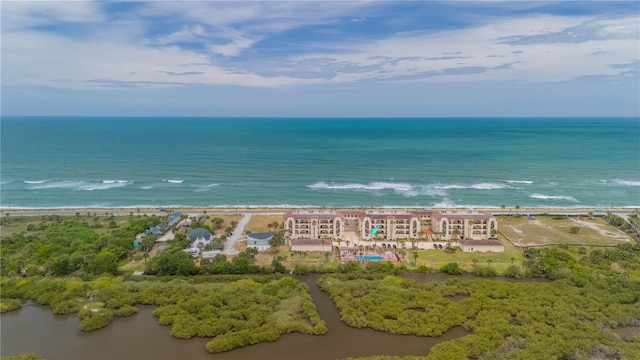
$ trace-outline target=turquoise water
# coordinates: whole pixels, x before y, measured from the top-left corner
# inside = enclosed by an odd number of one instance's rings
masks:
[[[361,255],[356,255],[355,257],[357,261],[363,261],[361,260],[370,261],[380,261],[384,258],[382,256],[378,255],[367,255],[359,256]]]
[[[640,205],[640,118],[561,119],[503,118],[461,119],[273,119],[141,118],[3,118],[1,124],[1,152],[0,197],[3,207],[69,207],[202,206],[416,206],[433,207],[456,206],[486,206],[599,207]]]

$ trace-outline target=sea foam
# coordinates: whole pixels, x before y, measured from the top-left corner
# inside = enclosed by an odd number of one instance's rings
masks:
[[[107,183],[101,182],[99,183],[83,181],[61,181],[39,184],[38,185],[29,187],[30,190],[55,189],[68,189],[78,191],[84,191],[105,190],[113,188],[117,188],[126,186],[130,183],[126,182],[121,182]]]
[[[200,186],[199,186],[193,191],[198,192],[202,192],[207,191],[212,188],[215,187],[219,186],[221,184],[214,183],[209,184]]]
[[[575,198],[571,196],[557,195],[547,195],[534,193],[529,196],[531,198],[541,199],[548,200],[565,200],[577,202],[578,200]]]
[[[613,182],[619,185],[630,186],[640,186],[640,181],[626,180],[617,179],[613,180]]]
[[[505,182],[509,183],[524,184],[532,184],[533,182],[534,181],[526,180],[508,180]]]

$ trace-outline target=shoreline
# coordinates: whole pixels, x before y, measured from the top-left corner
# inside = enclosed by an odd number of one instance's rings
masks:
[[[499,207],[482,206],[436,207],[396,206],[278,206],[244,206],[223,206],[219,207],[207,206],[185,206],[175,207],[171,206],[107,207],[70,207],[14,208],[0,207],[0,212],[13,216],[66,215],[85,214],[90,211],[99,213],[112,212],[119,216],[134,214],[166,214],[166,209],[183,212],[189,214],[206,212],[210,214],[257,213],[284,213],[289,210],[299,209],[346,210],[350,209],[379,210],[473,210],[486,211],[498,216],[503,215],[552,214],[559,214],[563,215],[572,214],[586,214],[590,212],[603,215],[610,211],[614,213],[631,213],[640,210],[640,206],[608,207],[590,207],[586,206],[572,207],[521,207],[517,210],[513,207],[507,207],[503,209]]]

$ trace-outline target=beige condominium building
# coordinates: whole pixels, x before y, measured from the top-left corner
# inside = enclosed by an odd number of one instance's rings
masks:
[[[420,240],[485,240],[493,237],[497,228],[497,219],[489,213],[476,210],[394,210],[390,209],[376,210],[342,210],[308,209],[288,211],[285,214],[285,228],[287,237],[292,240],[300,240],[304,239],[315,240],[321,239],[334,240],[385,240],[390,241],[402,239],[409,240],[415,239]],[[376,229],[375,235],[372,235],[372,230]]]

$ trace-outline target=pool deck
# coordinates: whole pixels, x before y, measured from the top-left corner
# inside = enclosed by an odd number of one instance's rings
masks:
[[[358,262],[381,261],[389,261],[395,263],[401,263],[401,255],[395,253],[391,251],[387,251],[383,254],[376,253],[371,251],[362,253],[362,258],[357,260],[356,256],[360,257],[361,256],[358,254],[357,249],[341,249],[340,254],[340,261],[345,262],[355,261]],[[382,257],[379,259],[365,259],[366,256],[373,256]]]

